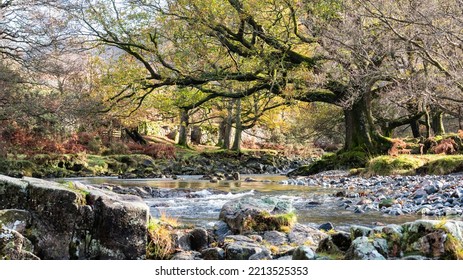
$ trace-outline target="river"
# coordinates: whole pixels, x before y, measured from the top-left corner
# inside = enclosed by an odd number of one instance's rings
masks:
[[[120,179],[112,177],[70,178],[66,180],[78,181],[85,184],[94,185],[110,184],[125,187],[146,186],[156,189],[158,195],[154,198],[144,199],[153,217],[158,217],[162,214],[175,218],[182,223],[198,226],[211,227],[218,219],[221,208],[227,201],[245,196],[261,197],[266,196],[274,196],[291,201],[296,211],[298,222],[304,224],[315,226],[328,222],[333,223],[336,228],[346,229],[353,224],[357,225],[372,226],[379,222],[385,224],[398,224],[423,218],[430,219],[419,215],[410,215],[390,216],[377,211],[372,211],[359,214],[346,210],[339,206],[338,198],[333,195],[337,190],[322,187],[282,185],[277,183],[287,177],[270,175],[242,175],[242,178],[251,177],[259,182],[233,181],[222,181],[214,183],[198,179],[202,176],[179,176],[178,180],[166,179]]]

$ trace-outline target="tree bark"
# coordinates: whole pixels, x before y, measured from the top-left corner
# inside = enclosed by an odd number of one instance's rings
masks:
[[[179,136],[178,145],[186,147],[188,147],[188,140],[187,142],[188,136],[189,116],[189,110],[187,109],[181,109],[181,116],[180,121]]]
[[[437,111],[432,113],[431,124],[435,136],[445,134],[445,129],[443,123],[443,112],[441,111]]]
[[[410,125],[412,132],[414,138],[420,138],[422,136],[420,132],[420,125],[419,120],[415,120],[417,121],[412,121],[410,124]]]
[[[231,143],[232,126],[233,122],[233,106],[235,101],[233,99],[229,101],[227,108],[227,116],[225,119],[225,124],[223,137],[224,137],[223,141],[223,145],[222,148],[226,149],[230,149]]]
[[[372,140],[370,124],[368,120],[366,107],[371,104],[366,104],[368,99],[362,98],[353,104],[351,108],[344,110],[346,135],[345,144],[345,150],[351,150],[359,147],[362,148],[366,148],[370,150],[373,148],[373,142]]]
[[[237,99],[236,102],[235,121],[235,131],[234,142],[232,148],[232,150],[239,152],[240,152],[241,142],[241,138],[243,129],[241,119],[241,99]]]

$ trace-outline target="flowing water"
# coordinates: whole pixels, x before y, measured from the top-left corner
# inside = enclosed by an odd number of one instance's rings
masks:
[[[87,178],[69,179],[92,185],[108,184],[129,187],[143,187],[147,186],[157,190],[157,197],[144,199],[150,208],[151,216],[158,217],[162,214],[177,218],[180,222],[209,227],[217,221],[222,207],[227,201],[245,196],[261,197],[266,196],[274,196],[292,201],[296,210],[298,222],[316,226],[329,221],[339,228],[347,228],[350,224],[371,226],[378,222],[386,224],[393,223],[398,224],[422,218],[421,216],[415,215],[390,216],[374,211],[358,214],[338,206],[338,200],[333,194],[340,190],[317,187],[282,185],[277,183],[286,178],[282,176],[252,175],[252,177],[260,182],[228,181],[221,181],[217,183],[212,183],[203,180],[199,180],[200,176],[180,176],[178,180],[166,179],[137,179],[128,180],[111,177]]]

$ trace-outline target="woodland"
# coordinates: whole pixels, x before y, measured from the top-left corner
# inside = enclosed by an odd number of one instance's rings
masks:
[[[1,169],[4,174],[15,164],[23,168],[27,161],[48,155],[86,154],[90,155],[145,154],[155,158],[175,158],[180,153],[215,151],[238,153],[259,150],[268,150],[289,156],[322,157],[322,163],[312,171],[339,168],[364,168],[370,159],[383,155],[404,160],[397,165],[410,165],[408,154],[429,162],[428,154],[458,154],[463,149],[463,63],[462,1],[456,0],[445,1],[325,0],[210,0],[96,0],[0,0],[0,143]],[[450,173],[458,171],[461,165],[453,155]]]

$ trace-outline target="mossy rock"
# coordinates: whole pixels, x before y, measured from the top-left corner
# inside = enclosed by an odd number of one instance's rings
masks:
[[[249,197],[245,197],[240,199],[227,202],[222,208],[219,218],[227,223],[227,224],[233,232],[241,234],[243,233],[269,231],[273,230],[282,231],[289,231],[296,221],[296,216],[293,208],[290,202],[271,197],[261,199],[257,199]]]
[[[391,156],[380,156],[372,159],[367,165],[366,172],[370,175],[411,175],[415,173],[417,168],[421,167],[425,162],[421,158],[405,155],[395,157]]]
[[[417,169],[417,173],[422,174],[444,175],[457,172],[463,172],[463,155],[448,155],[446,156],[437,156],[437,158],[428,162],[419,168]]]
[[[368,155],[364,151],[358,150],[352,150],[350,151],[341,151],[336,154],[328,153],[324,155],[320,160],[316,161],[309,165],[303,166],[289,173],[288,172],[288,176],[307,176],[319,173],[324,171],[331,170],[341,169],[364,168],[368,160]]]

